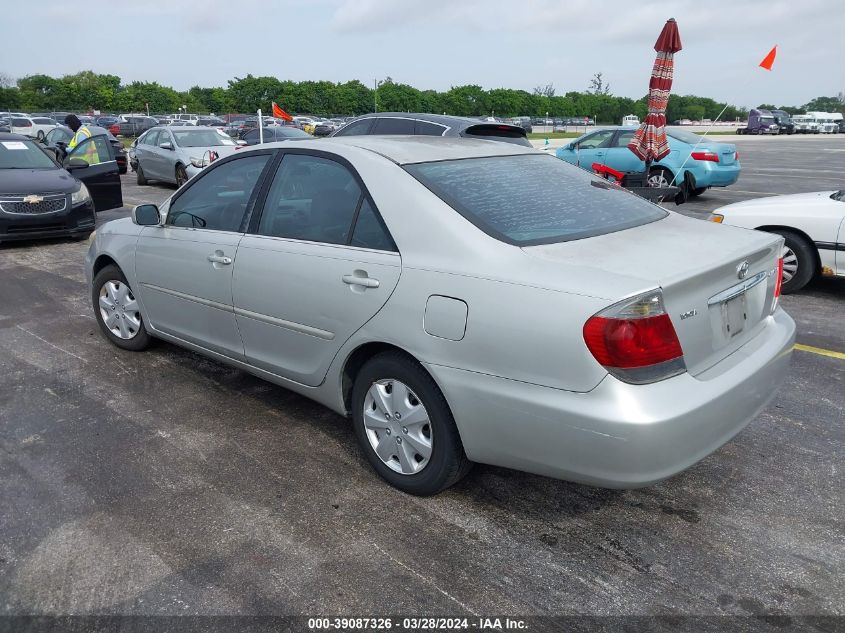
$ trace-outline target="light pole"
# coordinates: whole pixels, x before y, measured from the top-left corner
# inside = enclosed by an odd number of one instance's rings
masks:
[[[377,93],[378,88],[385,82],[382,80],[380,81],[376,79],[374,79],[374,112],[378,112]]]

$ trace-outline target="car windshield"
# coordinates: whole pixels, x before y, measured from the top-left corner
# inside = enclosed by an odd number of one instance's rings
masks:
[[[25,140],[2,140],[0,144],[0,169],[35,169],[40,170],[57,169],[56,165],[33,141]]]
[[[223,146],[231,146],[236,144],[229,136],[214,129],[198,129],[196,130],[173,130],[172,132],[176,139],[177,145],[181,147],[200,147]]]
[[[623,230],[662,219],[669,213],[635,195],[551,156],[529,154],[525,155],[442,161],[407,165],[404,169],[480,229],[499,240],[521,246],[527,246],[580,239]]]

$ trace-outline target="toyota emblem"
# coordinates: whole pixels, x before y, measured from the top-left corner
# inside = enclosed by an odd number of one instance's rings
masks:
[[[737,276],[740,280],[744,279],[747,275],[749,268],[749,261],[745,261],[737,266]]]

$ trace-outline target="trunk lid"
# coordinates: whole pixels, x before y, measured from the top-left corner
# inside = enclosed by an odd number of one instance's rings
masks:
[[[736,147],[734,144],[718,142],[701,142],[694,151],[697,152],[714,152],[719,158],[719,164],[724,165],[733,165],[736,161]]]
[[[782,238],[772,234],[709,223],[671,213],[665,219],[635,228],[586,239],[522,248],[526,254],[560,266],[559,270],[549,271],[551,275],[587,268],[583,273],[598,282],[602,274],[608,277],[607,287],[626,293],[610,298],[608,305],[633,295],[657,288],[662,288],[664,302],[681,344],[687,369],[694,376],[709,369],[744,345],[761,331],[771,310],[776,279],[777,261],[782,250]]]

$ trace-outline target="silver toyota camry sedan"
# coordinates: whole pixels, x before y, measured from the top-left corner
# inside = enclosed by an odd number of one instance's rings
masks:
[[[623,488],[647,485],[686,469],[732,438],[766,405],[786,376],[795,324],[779,306],[782,237],[690,219],[661,208],[548,155],[523,146],[479,140],[397,136],[343,138],[263,145],[219,160],[198,174],[161,206],[144,205],[98,229],[85,262],[94,311],[105,338],[125,350],[142,350],[160,338],[242,369],[304,395],[350,418],[363,452],[376,471],[391,484],[412,494],[433,494],[458,481],[475,461],[601,486]]]

